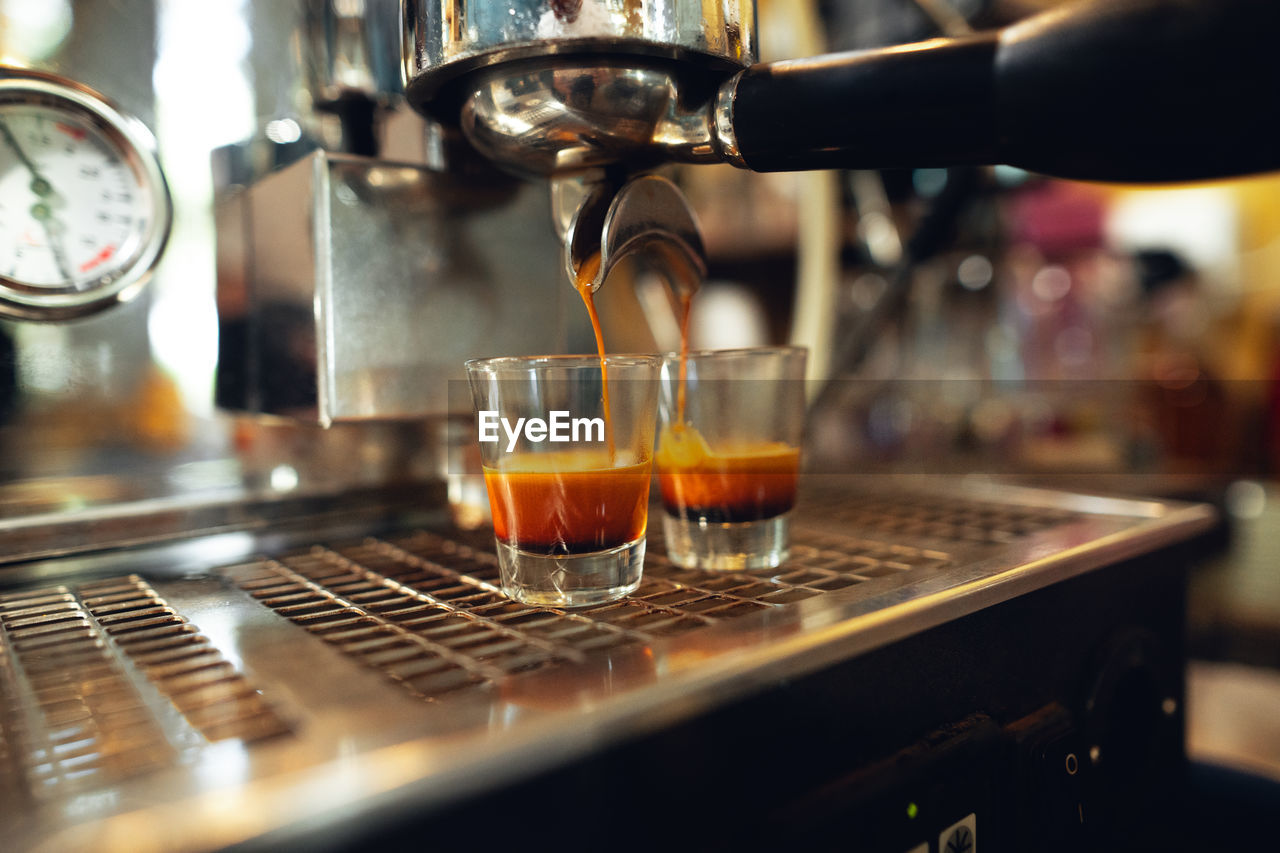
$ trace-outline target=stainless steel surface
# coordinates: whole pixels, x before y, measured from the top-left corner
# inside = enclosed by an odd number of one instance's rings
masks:
[[[462,105],[459,122],[468,139],[484,155],[514,172],[535,175],[572,174],[596,167],[623,163],[633,169],[648,168],[665,161],[718,162],[727,159],[711,121],[712,83],[725,75],[707,75],[696,65],[689,69],[639,64],[619,65],[600,60],[555,57],[538,64],[499,65],[481,70],[469,79],[473,89]]]
[[[718,90],[711,108],[711,123],[717,149],[725,161],[739,168],[747,168],[738,145],[736,133],[733,127],[733,115],[734,99],[736,95],[738,77],[734,76]]]
[[[408,418],[449,413],[449,381],[463,379],[462,364],[471,357],[563,351],[567,321],[557,246],[540,186],[500,185],[488,188],[464,184],[419,166],[318,152],[226,199],[219,209],[219,289],[223,338],[218,402],[230,408],[330,422],[366,418]]]
[[[283,531],[291,522],[324,523],[350,532],[388,526],[395,520],[430,511],[443,505],[446,483],[434,479],[355,490],[344,483],[337,491],[313,487],[284,491],[264,486],[253,488],[237,485],[159,497],[139,497],[120,492],[98,505],[82,507],[70,513],[55,504],[41,512],[32,509],[9,518],[0,517],[0,567],[19,561],[76,555],[226,534],[244,537],[269,531]]]
[[[38,800],[96,788],[180,762],[181,753],[192,753],[207,744],[232,738],[246,743],[287,732],[288,726],[229,661],[136,575],[80,584],[74,589],[58,586],[0,597],[0,619],[10,650],[4,671],[8,711],[24,721],[14,729],[13,745],[16,755],[33,761],[25,767],[29,793]]]
[[[210,849],[277,831],[277,842],[299,829],[340,834],[376,807],[407,807],[422,817],[451,802],[528,776],[1019,595],[1183,540],[1212,522],[1206,507],[1080,497],[995,484],[894,481],[851,493],[847,479],[826,484],[811,477],[795,516],[793,558],[777,570],[746,575],[685,571],[668,564],[653,533],[643,587],[623,602],[569,613],[513,604],[494,587],[497,569],[488,534],[429,529],[347,540],[316,535],[314,547],[276,549],[230,567],[195,569],[189,559],[82,583],[40,581],[40,564],[9,572],[0,631],[0,677],[6,678],[0,743],[10,756],[0,813],[18,850]],[[30,665],[26,645],[62,620],[93,649],[77,666],[105,658],[121,707],[151,709],[137,723],[149,732],[133,776],[102,775],[68,786],[42,783],[51,771],[41,752],[54,708],[20,684]],[[157,701],[207,677],[256,686],[253,698],[236,687],[228,713],[247,737],[211,741],[182,709]],[[197,647],[190,672],[166,669],[176,637]],[[115,756],[91,744],[82,747],[94,766],[116,767]],[[87,721],[108,712],[83,698],[73,706]]]
[[[299,6],[306,46],[303,55],[306,66],[308,89],[316,105],[330,105],[354,96],[365,97],[384,106],[392,105],[402,94],[398,0],[312,0]]]

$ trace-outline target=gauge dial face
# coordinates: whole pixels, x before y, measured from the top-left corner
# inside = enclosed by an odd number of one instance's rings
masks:
[[[32,319],[56,319],[90,313],[135,295],[158,257],[168,233],[171,211],[168,193],[144,129],[94,95],[76,87],[42,78],[0,77],[0,313]]]

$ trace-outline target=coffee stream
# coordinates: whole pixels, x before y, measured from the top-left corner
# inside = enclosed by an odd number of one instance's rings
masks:
[[[616,453],[609,395],[606,353],[601,325],[597,310],[594,304],[593,283],[600,269],[601,259],[599,251],[590,255],[578,268],[575,285],[588,311],[596,342],[601,368],[602,392],[606,440],[610,464],[616,464]]]
[[[494,510],[494,533],[501,542],[521,550],[546,554],[590,554],[626,545],[643,536],[646,527],[651,464],[646,458],[619,465],[611,412],[606,353],[600,321],[594,302],[592,285],[602,263],[598,251],[586,259],[577,271],[575,285],[587,309],[595,336],[600,361],[603,411],[607,452],[588,450],[516,455],[502,470],[485,469],[486,483]]]
[[[685,409],[688,353],[689,349],[689,325],[694,288],[682,289],[680,293],[681,311],[680,328],[681,342],[680,359],[677,390],[677,414],[676,423],[683,426],[685,421]]]
[[[697,449],[706,448],[706,442],[696,429],[686,423],[686,397],[689,345],[689,328],[693,298],[700,283],[691,279],[682,283],[684,287],[672,282],[679,295],[680,327],[681,344],[676,393],[676,416],[671,424],[665,427],[660,437],[660,468],[685,467],[692,462]]]
[[[676,416],[660,435],[656,460],[662,496],[668,512],[678,517],[718,522],[740,522],[772,517],[787,511],[794,502],[799,449],[779,442],[755,443],[712,450],[698,430],[686,422],[686,391],[688,374],[689,332],[692,303],[700,282],[691,275],[687,280],[667,282],[679,298],[681,346],[676,396]],[[598,313],[594,304],[592,285],[600,269],[601,258],[598,252],[588,257],[577,270],[575,285],[587,309],[592,325],[601,364],[603,407],[610,468],[617,465],[609,397],[606,352]]]
[[[602,328],[594,301],[593,283],[599,272],[602,257],[598,251],[586,258],[577,270],[575,286],[587,309],[593,330],[601,365],[602,391],[606,438],[611,464],[616,462],[616,454],[609,396],[607,363]],[[689,326],[693,296],[701,283],[691,277],[688,281],[669,283],[679,293],[680,307],[680,333],[681,339],[680,360],[677,390],[677,407],[676,428],[682,432],[685,428],[685,409],[687,366],[689,347]]]
[[[659,437],[656,461],[660,489],[666,510],[673,516],[701,522],[718,523],[749,522],[773,517],[786,512],[795,503],[799,450],[782,442],[721,442],[714,451],[699,430],[688,422],[686,412],[691,306],[699,282],[691,277],[686,281],[670,283],[679,295],[681,346],[676,395],[676,416],[663,430]]]

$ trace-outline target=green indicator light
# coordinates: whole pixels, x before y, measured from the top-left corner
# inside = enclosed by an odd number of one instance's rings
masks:
[[[918,816],[919,810],[918,805],[914,802],[912,802],[907,805],[906,813],[909,819],[914,819]]]

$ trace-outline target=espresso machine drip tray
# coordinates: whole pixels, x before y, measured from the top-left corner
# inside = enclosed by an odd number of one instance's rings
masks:
[[[246,532],[232,556],[223,530],[200,564],[201,541],[118,550],[97,557],[23,562],[0,570],[0,811],[8,850],[208,850],[241,843],[341,847],[400,820],[428,821],[551,773],[588,762],[858,659],[1030,594],[1088,576],[1103,578],[1127,562],[1170,549],[1212,524],[1206,507],[1082,496],[986,483],[899,482],[860,491],[813,480],[793,515],[792,555],[784,565],[768,572],[712,573],[679,569],[665,559],[659,524],[651,524],[643,585],[622,602],[573,611],[519,605],[501,595],[491,534],[430,524],[331,539],[323,526],[299,543]]]

